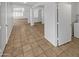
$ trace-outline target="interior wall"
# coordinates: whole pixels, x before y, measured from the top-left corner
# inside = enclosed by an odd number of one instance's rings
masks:
[[[0,38],[0,43],[1,41],[0,46],[0,51],[1,49],[0,53],[0,57],[1,55],[2,54],[6,44],[6,37],[7,39],[6,32],[6,25],[5,27],[6,23],[6,6],[4,5],[7,5],[3,2],[2,1],[0,9],[0,13],[1,25],[1,31],[0,29],[1,33],[1,37],[3,38]]]
[[[75,5],[76,3],[76,14],[79,15],[79,3],[76,2]]]
[[[7,18],[6,23],[8,25],[7,30],[7,42],[9,38],[12,30],[13,28],[14,23],[13,16],[13,12],[12,7],[13,7],[11,3],[7,3],[7,12],[6,10],[7,14]]]
[[[72,21],[71,19],[72,23],[72,36],[74,33],[74,24],[76,21],[76,17],[77,13],[79,13],[77,9],[78,7],[76,2],[74,3],[72,3],[72,9],[71,13],[72,11],[71,15],[72,13],[72,19],[71,17]]]
[[[24,8],[25,8],[24,15],[25,18],[28,18],[29,21],[30,17],[30,6],[25,5]]]
[[[58,44],[59,46],[66,43],[71,41],[71,32],[72,34],[71,29],[72,31],[71,26],[71,4],[65,3],[58,3],[58,14],[57,18],[58,16],[57,25],[57,30],[58,28],[57,32],[58,36],[57,34],[58,39],[56,40],[58,40]]]
[[[43,14],[43,10],[44,12],[43,7],[38,7],[41,5],[38,6],[34,8],[33,9],[34,17],[33,15],[34,22],[40,22],[44,23],[44,22],[43,19],[44,21]]]
[[[43,3],[39,3],[34,5],[33,8],[38,7],[38,6],[43,5],[44,7],[43,11],[44,9],[44,17],[43,15],[44,19],[44,37],[49,41],[55,46],[57,45],[57,41],[56,38],[57,40],[56,36],[56,32],[57,34],[56,29],[57,28],[56,24],[57,26],[56,21],[57,15],[56,17],[57,11],[56,13],[57,6],[56,8],[57,4],[55,2],[45,3],[47,2]],[[52,13],[51,14],[51,12],[52,12]],[[37,13],[36,12],[36,14],[37,14]],[[50,15],[51,15],[51,16],[50,17]]]
[[[0,50],[1,48],[0,54],[1,52],[0,56],[1,56],[5,47],[7,43],[11,32],[13,27],[13,21],[12,12],[12,8],[11,4],[6,2],[2,2],[1,4],[0,11],[0,16],[1,22],[0,20],[1,24],[1,37],[3,38],[0,38],[0,43],[1,41],[0,46]]]
[[[0,4],[0,28],[1,26],[1,2]],[[2,35],[1,31],[1,27],[0,29],[0,44],[1,42],[2,36],[1,33]],[[1,51],[1,43],[0,45],[0,53]]]
[[[39,15],[39,7],[37,8],[33,8],[34,17],[33,15],[34,22],[40,22],[41,20],[37,17],[39,17],[38,13]]]
[[[56,9],[57,9],[56,4],[55,2],[49,2],[51,3],[46,3],[44,9],[44,21],[45,19],[44,24],[45,22],[44,29],[44,34],[45,38],[49,41],[55,46],[57,46],[57,41],[56,38],[57,40],[56,36],[57,38],[56,32],[57,34],[56,30],[57,31],[56,27],[57,29],[56,22],[57,22],[56,19],[57,19],[57,15],[55,14],[57,14]],[[52,13],[51,14],[51,12],[52,12]]]
[[[41,21],[43,25],[44,23],[44,8],[45,2],[40,2],[38,3],[37,3],[32,6],[33,12],[33,16],[34,22],[40,22]],[[42,20],[41,17],[39,14],[39,10],[42,10]],[[40,14],[41,14],[41,13],[40,12]]]

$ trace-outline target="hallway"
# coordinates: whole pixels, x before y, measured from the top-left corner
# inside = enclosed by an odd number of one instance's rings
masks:
[[[22,56],[20,57],[26,56],[24,57],[28,57],[32,56],[30,57],[37,56],[37,57],[40,56],[38,57],[42,56],[40,57],[44,56],[42,57],[49,56],[47,57],[52,56],[73,56],[71,57],[75,56],[79,56],[79,42],[78,44],[79,39],[74,38],[72,41],[72,42],[69,43],[61,46],[59,47],[55,47],[45,39],[42,32],[43,31],[42,28],[44,27],[40,26],[40,28],[36,28],[38,27],[36,26],[31,27],[27,22],[26,20],[20,20],[22,21],[18,21],[14,26],[10,37],[8,43],[5,48],[3,55],[4,56],[13,57],[20,56],[18,57]]]

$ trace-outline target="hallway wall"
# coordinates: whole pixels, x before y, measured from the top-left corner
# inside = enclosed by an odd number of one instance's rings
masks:
[[[1,1],[0,3],[0,26],[1,27]],[[2,35],[1,30],[2,29],[0,27],[0,42],[1,43]],[[1,52],[1,44],[0,43],[0,52]]]
[[[74,24],[76,21],[77,9],[77,3],[72,3],[72,34],[74,34]]]
[[[56,35],[56,26],[57,28],[56,23],[56,18],[57,20],[56,13],[57,15],[56,10],[57,6],[56,8],[56,3],[46,3],[45,5],[44,12],[44,16],[45,20],[44,18],[45,22],[44,20],[45,24],[44,29],[44,34],[45,38],[49,41],[55,46],[57,45],[56,40],[57,42]],[[51,14],[51,12],[52,12],[52,13]]]
[[[44,37],[54,45],[56,46],[57,45],[56,34],[56,26],[57,28],[56,23],[56,17],[57,19],[56,14],[57,14],[56,11],[56,7],[57,9],[56,5],[57,6],[55,2],[51,2],[49,3],[45,2],[44,4],[43,2],[41,3],[36,4],[32,7],[34,8],[42,5],[43,7],[44,5]],[[51,14],[51,12],[52,12],[52,13]],[[36,14],[37,14],[37,13],[36,12]]]
[[[10,3],[5,2],[1,2],[0,13],[1,25],[1,37],[3,38],[0,38],[0,43],[1,41],[0,46],[0,51],[1,49],[0,53],[1,51],[0,56],[1,56],[5,47],[7,43],[11,32],[13,27],[13,20],[12,15],[12,11],[11,7],[12,7]]]
[[[6,33],[7,35],[6,30],[6,25],[5,27],[6,23],[6,4],[3,2],[2,4],[1,2],[0,13],[1,25],[1,37],[3,38],[0,38],[0,43],[1,41],[0,46],[0,57],[1,55],[2,54],[6,44],[6,37],[7,39]]]
[[[42,22],[43,25],[44,23],[44,5],[41,5],[37,6],[34,10],[34,22]]]
[[[44,7],[45,3],[41,2],[43,3],[39,3],[35,4],[32,8],[33,8],[33,14],[34,22],[40,22],[41,21],[44,25]],[[41,15],[40,16],[40,14],[41,14]]]
[[[44,17],[43,15],[44,19],[44,37],[54,45],[56,46],[57,45],[56,41],[57,43],[56,36],[56,26],[57,28],[56,23],[56,3],[55,2],[53,3],[54,2],[46,3],[48,2],[42,3],[44,2],[36,4],[33,6],[33,9],[37,7],[42,5],[43,7],[44,5]],[[38,14],[37,12],[35,15]],[[52,12],[52,13],[51,14],[51,12]],[[50,17],[50,15],[51,15],[51,16]]]
[[[13,29],[14,21],[12,13],[13,14],[12,6],[13,7],[11,3],[7,3],[7,12],[6,10],[7,14],[7,20],[6,21],[8,26],[7,31],[7,42],[9,38],[12,30]]]

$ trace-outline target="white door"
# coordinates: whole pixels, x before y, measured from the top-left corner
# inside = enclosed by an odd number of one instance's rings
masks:
[[[61,45],[66,43],[70,41],[71,41],[71,5],[70,4],[60,3],[58,5],[58,44]]]

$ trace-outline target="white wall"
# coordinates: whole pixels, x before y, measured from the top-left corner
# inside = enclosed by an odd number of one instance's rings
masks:
[[[27,17],[29,21],[30,17],[30,7],[26,5],[25,5],[24,9],[25,7],[24,16],[26,19]]]
[[[38,12],[39,14],[39,7],[37,8],[33,8],[34,15],[33,19],[34,17],[34,22],[40,22],[41,20],[37,17],[39,17]]]
[[[78,6],[77,8],[77,3],[72,3],[72,9],[71,7],[72,11],[71,9],[72,14],[71,12],[72,16],[72,21],[71,19],[72,23],[72,34],[74,34],[74,24],[76,21],[76,16],[78,12],[77,13],[78,9],[77,11]]]
[[[42,10],[42,15],[43,19],[41,21],[40,18],[38,16],[38,12],[41,8],[42,9],[44,10],[44,5],[47,3],[41,2],[43,3],[40,2],[35,4],[29,9],[32,9],[32,13],[30,13],[30,18],[32,18],[30,22],[30,24],[31,22],[33,26],[34,24],[34,22],[38,22],[42,21],[43,25],[44,23],[44,12]],[[42,8],[39,6],[43,6]]]
[[[30,19],[28,21],[32,27],[34,25],[33,18],[33,9],[34,8],[30,7]]]
[[[6,23],[6,7],[4,1],[3,3],[2,1],[0,10],[1,14],[0,12],[1,25],[1,37],[3,38],[0,38],[0,43],[1,41],[0,46],[0,51],[1,49],[0,53],[1,51],[0,55],[1,57],[1,53],[2,54],[6,44],[6,37],[7,39],[6,33],[7,35],[6,30],[6,25],[5,27]]]
[[[1,2],[0,4],[0,26],[1,28]],[[1,29],[0,27],[0,44],[1,42],[2,38],[2,34],[1,31],[2,33]],[[0,54],[1,52],[1,44],[0,45]]]
[[[79,3],[75,2],[73,2],[72,5],[72,34],[74,34],[74,23],[77,22],[77,17],[79,20]],[[78,14],[78,18],[77,16]]]
[[[77,8],[77,3],[72,3],[72,22],[75,22],[76,20]]]
[[[13,15],[13,12],[12,7],[13,7],[11,3],[7,3],[7,21],[6,19],[8,27],[7,28],[7,41],[5,42],[7,42],[10,36],[11,32],[13,28],[14,22],[13,17],[12,13]]]
[[[57,28],[56,23],[56,16],[57,18],[56,13],[57,15],[56,10],[57,6],[56,8],[56,3],[46,3],[44,9],[44,18],[45,16],[44,21],[45,19],[44,23],[45,21],[44,32],[45,38],[49,41],[55,46],[57,45],[56,30],[57,32],[56,26]]]
[[[34,8],[33,9],[34,15],[33,19],[34,17],[34,22],[42,22],[43,23],[42,19],[43,20],[44,19],[43,16],[43,7],[40,7],[40,5]]]
[[[12,8],[11,4],[6,2],[7,3],[3,2],[1,4],[0,13],[1,25],[2,29],[1,27],[1,37],[3,38],[0,38],[0,43],[1,41],[0,46],[0,51],[1,49],[0,53],[1,51],[0,57],[1,55],[2,54],[5,47],[7,43],[11,32],[13,27],[13,21],[12,14],[12,10],[11,6]]]
[[[76,3],[76,10],[77,8],[76,13],[78,16],[79,12],[79,3]]]
[[[44,7],[44,17],[43,15],[44,19],[44,37],[55,46],[57,46],[57,42],[56,33],[57,29],[55,28],[57,28],[56,24],[57,26],[56,21],[57,16],[56,13],[57,15],[56,11],[57,13],[56,8],[56,3],[54,2],[55,3],[52,2],[48,3],[44,2],[46,3],[39,3],[34,5],[33,8],[33,9],[41,5],[45,6]],[[35,13],[35,15],[37,14],[39,13]]]

